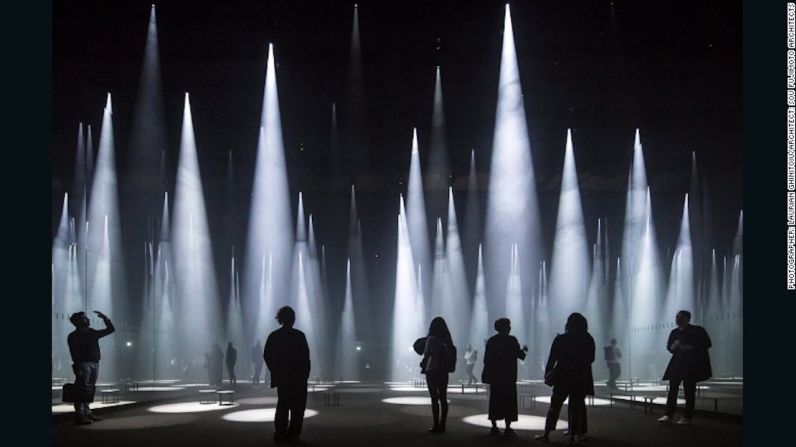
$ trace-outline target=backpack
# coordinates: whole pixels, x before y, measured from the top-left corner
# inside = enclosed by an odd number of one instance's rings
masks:
[[[448,373],[452,373],[455,372],[457,360],[457,350],[455,346],[451,343],[444,343],[444,347],[446,355],[446,360]]]

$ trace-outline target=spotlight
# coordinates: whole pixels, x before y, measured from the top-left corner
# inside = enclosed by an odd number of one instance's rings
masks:
[[[132,342],[131,341],[127,341],[126,344],[127,347],[131,347],[132,346]]]
[[[356,351],[361,351],[361,346],[357,346],[356,349]]]

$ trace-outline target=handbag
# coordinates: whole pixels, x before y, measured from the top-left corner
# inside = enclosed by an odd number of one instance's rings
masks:
[[[66,403],[73,403],[77,401],[78,395],[77,386],[73,383],[65,383],[62,388],[62,401]]]
[[[554,386],[557,382],[559,378],[561,369],[560,363],[557,362],[551,370],[545,373],[544,379],[544,383],[549,386]]]

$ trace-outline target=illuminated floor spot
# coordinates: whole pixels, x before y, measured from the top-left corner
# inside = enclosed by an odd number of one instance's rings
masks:
[[[135,401],[118,401],[120,402],[105,404],[99,402],[91,403],[90,406],[91,410],[125,405],[127,405],[135,403]],[[71,404],[60,404],[56,405],[53,405],[51,412],[54,414],[69,413],[74,412],[74,406]]]
[[[122,417],[106,416],[102,422],[89,425],[85,428],[92,430],[121,430],[142,429],[171,426],[185,424],[194,421],[197,417],[183,414],[165,415],[161,413],[156,415],[149,415]]]
[[[403,405],[431,405],[431,401],[430,397],[394,397],[382,399],[382,402],[390,404]]]
[[[544,430],[545,422],[546,418],[542,416],[526,415],[520,414],[517,421],[511,422],[511,428],[515,430]],[[468,416],[462,419],[465,423],[487,428],[491,427],[491,422],[488,418],[488,414],[479,414],[477,415]],[[569,426],[565,421],[559,420],[556,426],[557,429],[565,429]],[[503,422],[497,422],[502,431],[503,426]]]
[[[137,388],[132,391],[144,392],[161,392],[176,391],[183,390],[186,388],[177,386],[173,387],[165,386],[145,386]]]
[[[252,405],[275,405],[278,399],[274,396],[267,396],[265,397],[258,397],[238,399],[237,402],[241,404]]]
[[[593,405],[598,406],[607,406],[611,404],[611,402],[609,399],[597,398],[593,398]],[[538,396],[535,398],[536,402],[550,404],[551,400],[551,396]],[[584,400],[587,406],[592,404],[588,398]],[[564,405],[568,405],[568,398],[564,401]]]
[[[184,402],[182,403],[168,404],[151,407],[147,411],[158,413],[189,413],[224,410],[236,407],[240,404],[227,405],[209,404],[201,404],[197,402]]]
[[[222,416],[222,419],[234,422],[270,422],[274,421],[275,412],[275,408],[264,408],[262,409],[257,409],[238,411],[229,413]],[[304,415],[304,419],[315,416],[319,413],[316,410],[306,409]]]

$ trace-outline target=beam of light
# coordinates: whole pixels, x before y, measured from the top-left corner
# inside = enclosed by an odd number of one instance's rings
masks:
[[[293,233],[282,130],[273,47],[269,45],[265,84],[249,223],[246,268],[244,278],[244,309],[251,317],[243,323],[250,328],[246,339],[264,338],[266,328],[272,328],[277,304],[273,299],[261,304],[259,299],[260,281],[264,258],[268,263],[269,278],[289,278],[291,273],[293,250]],[[287,297],[290,289],[289,281],[268,281],[267,287],[271,297]]]
[[[469,280],[468,285],[471,289],[476,287],[475,283],[476,279],[478,259],[480,259],[482,250],[481,243],[482,238],[481,229],[481,215],[479,194],[478,179],[475,161],[475,151],[471,150],[470,165],[467,184],[467,199],[465,211],[464,230],[464,236],[462,240],[462,248]]]
[[[691,167],[688,197],[688,210],[691,247],[693,261],[694,295],[694,306],[691,317],[701,322],[704,317],[704,310],[705,290],[707,286],[705,282],[709,272],[707,271],[709,258],[706,251],[705,242],[710,236],[708,228],[703,227],[703,201],[701,185],[702,181],[697,164],[696,151],[691,151]]]
[[[86,211],[86,203],[88,191],[87,189],[86,142],[84,131],[83,123],[81,122],[78,127],[77,148],[74,166],[72,190],[71,189],[72,202],[70,205],[70,215],[77,216],[78,220],[79,228],[85,227]]]
[[[505,8],[504,25],[495,125],[493,139],[486,221],[484,250],[486,273],[487,296],[497,301],[501,297],[505,297],[513,246],[517,247],[517,266],[520,271],[529,271],[537,266],[542,254],[541,234],[535,183],[535,178],[514,41],[509,5]],[[520,292],[523,297],[529,297],[533,283],[529,280]],[[504,316],[496,302],[489,314]],[[520,315],[506,315],[515,319]]]
[[[351,273],[351,260],[348,259],[346,265],[346,281],[344,302],[340,320],[340,328],[338,336],[337,358],[338,372],[337,377],[341,380],[359,380],[359,371],[357,359],[356,342],[356,327],[354,315],[353,292],[353,287]]]
[[[341,141],[347,162],[349,173],[355,175],[367,168],[368,146],[366,135],[364,89],[362,55],[358,14],[358,10],[354,6],[351,37],[349,52],[348,68],[343,101],[340,105],[341,119]]]
[[[123,254],[121,248],[117,182],[111,96],[109,92],[104,108],[98,152],[94,169],[88,213],[88,238],[87,251],[89,276],[93,275],[87,287],[90,292],[84,310],[88,311],[99,310],[111,317],[118,324],[129,315],[124,307],[126,284],[124,276]],[[107,346],[103,351],[103,371],[100,371],[100,380],[116,379],[116,338],[109,337],[113,340],[103,339],[100,344]]]
[[[134,373],[130,377],[156,379],[156,349],[155,345],[156,339],[155,329],[156,319],[155,305],[156,295],[156,284],[154,279],[156,258],[153,247],[153,241],[145,240],[142,247],[143,273],[143,281],[142,298],[140,302],[140,317],[139,321],[140,329],[137,334],[136,346],[142,347],[135,350],[135,356]]]
[[[608,285],[605,271],[607,271],[604,241],[605,226],[602,219],[597,219],[597,235],[596,242],[593,246],[593,261],[585,308],[585,315],[588,320],[589,331],[597,344],[606,343],[610,340],[610,337],[606,338],[606,332],[607,316],[610,312],[609,306],[610,302],[608,294]],[[600,362],[598,366],[595,362],[596,369],[602,373],[604,368],[604,362]]]
[[[432,278],[431,274],[434,267],[431,258],[431,250],[428,233],[428,223],[426,213],[423,184],[416,127],[413,131],[410,166],[406,204],[406,217],[408,224],[408,230],[414,262],[419,266],[424,278]],[[430,296],[431,289],[427,287],[424,291],[424,296]]]
[[[680,310],[687,310],[696,315],[696,303],[694,289],[694,261],[691,238],[689,211],[689,197],[687,193],[684,200],[683,210],[677,245],[672,261],[666,300],[666,310],[664,315],[674,315]]]
[[[267,309],[270,310],[269,316],[276,314],[277,303],[274,296],[273,265],[273,258],[269,252],[267,260],[265,254],[261,261],[261,267],[258,276],[259,280],[259,284],[256,307],[263,312]],[[272,320],[258,314],[256,326],[255,334],[263,334],[256,337],[264,337],[273,326]]]
[[[555,236],[552,255],[549,287],[551,310],[551,322],[553,330],[561,331],[568,316],[573,312],[583,312],[588,289],[590,271],[589,252],[584,223],[571,131],[568,129],[567,134],[564,165],[562,175]],[[586,315],[587,318],[594,318],[598,315]]]
[[[244,337],[243,324],[243,319],[240,295],[238,266],[234,248],[233,249],[230,261],[230,286],[227,306],[226,333],[228,342],[232,342],[240,354],[241,359],[246,359],[247,357],[244,353],[248,352],[248,340]],[[237,362],[237,368],[241,370],[246,367],[249,362],[244,361]]]
[[[165,185],[165,178],[161,177],[162,171],[153,169],[160,164],[162,154],[166,149],[165,117],[162,90],[156,9],[154,3],[150,9],[145,46],[130,134],[129,159],[129,174],[128,183],[137,194],[132,198],[131,211],[137,220],[144,220],[159,211],[160,192]],[[139,230],[142,238],[144,232]]]
[[[441,316],[446,319],[450,330],[452,306],[448,267],[445,248],[445,238],[441,219],[437,219],[436,224],[436,231],[433,267],[432,288],[430,298],[431,303],[430,310],[430,318]],[[418,264],[418,276],[425,277],[422,273],[422,266]]]
[[[630,341],[629,327],[632,326],[628,320],[629,316],[628,309],[628,293],[627,277],[624,272],[622,265],[621,259],[617,257],[616,262],[612,297],[611,310],[607,327],[608,329],[606,338],[608,342],[612,338],[616,338],[618,343],[626,346],[622,349],[625,353],[626,361],[622,362],[623,368],[629,359],[631,353],[628,348]],[[602,342],[602,340],[594,339],[598,342]]]
[[[318,374],[319,356],[317,333],[315,325],[316,319],[314,318],[315,308],[312,304],[310,295],[312,291],[310,267],[308,265],[308,251],[307,234],[302,193],[298,195],[298,203],[295,245],[290,304],[295,311],[296,315],[295,327],[304,332],[309,347],[312,370],[311,374],[314,376]]]
[[[511,320],[511,334],[523,345],[528,343],[528,334],[526,320],[529,314],[524,311],[524,306],[522,294],[522,282],[519,263],[519,250],[516,244],[512,248],[511,259],[505,298],[506,317]],[[524,371],[518,373],[518,378],[524,377]],[[521,370],[525,370],[525,362],[521,361],[522,365]]]
[[[636,250],[636,272],[629,276],[630,303],[629,308],[631,331],[628,342],[632,344],[631,348],[629,374],[644,378],[658,377],[668,358],[668,352],[661,350],[659,346],[665,346],[668,331],[661,327],[661,324],[673,321],[675,315],[663,315],[663,300],[662,271],[653,221],[649,191],[647,189],[645,212],[645,222]]]
[[[533,335],[532,342],[529,346],[529,356],[526,360],[533,374],[539,373],[544,375],[544,366],[549,352],[548,347],[552,344],[553,338],[551,334],[554,334],[549,321],[548,268],[548,264],[546,260],[539,263],[538,274],[537,292],[534,298],[533,314]]]
[[[625,208],[625,217],[621,257],[626,267],[626,274],[632,275],[636,273],[639,257],[638,248],[640,244],[641,236],[645,228],[646,218],[646,197],[648,186],[645,168],[644,158],[639,129],[636,129],[632,162],[628,182],[628,189]]]
[[[329,331],[330,324],[329,315],[321,281],[320,266],[314,227],[313,214],[308,215],[307,262],[307,280],[308,294],[313,312],[313,319],[312,323],[316,338],[316,346],[318,362],[315,368],[316,374],[323,378],[332,378],[331,365],[332,361],[331,354],[335,347]]]
[[[479,245],[477,270],[474,296],[473,301],[473,308],[470,321],[470,329],[468,333],[468,342],[475,350],[479,351],[481,359],[485,352],[485,343],[491,332],[491,325],[488,318],[488,314],[485,289],[483,259],[481,248]]]
[[[728,364],[728,373],[735,377],[743,377],[743,255],[743,211],[740,210],[737,231],[733,243],[731,262],[732,266],[729,276],[728,292],[724,315],[727,326]]]
[[[544,430],[546,418],[544,416],[540,416],[520,414],[518,416],[518,420],[511,423],[511,428],[517,430],[530,430],[539,431]],[[488,414],[478,414],[463,418],[463,422],[472,425],[483,427],[491,427],[491,423],[488,418]],[[568,425],[564,420],[558,420],[556,427],[559,430],[567,429]]]
[[[390,381],[404,381],[417,377],[419,370],[418,364],[420,360],[412,348],[414,341],[423,333],[417,318],[418,310],[415,303],[417,287],[411,243],[409,237],[406,214],[403,197],[400,197],[399,202],[397,249],[395,286],[393,318],[392,337],[390,345],[391,353]]]
[[[711,255],[710,274],[708,291],[706,299],[704,316],[703,320],[704,326],[708,332],[714,346],[728,346],[726,336],[727,332],[724,328],[724,322],[722,318],[723,307],[722,302],[722,293],[719,280],[721,267],[717,260],[716,250],[713,249]],[[714,376],[720,377],[723,374],[729,374],[727,355],[726,349],[711,349],[710,354],[714,369]]]
[[[70,227],[71,220],[68,213],[69,207],[69,194],[65,193],[59,225],[57,234],[53,242],[51,267],[52,271],[51,320],[51,343],[53,366],[52,377],[62,377],[71,374],[68,367],[70,358],[66,340],[67,336],[74,328],[68,320],[70,314],[84,307],[83,296],[81,292],[81,282],[80,269],[78,263],[78,248]]]
[[[153,311],[157,311],[155,326],[155,377],[182,378],[181,366],[183,360],[191,360],[177,355],[178,339],[178,333],[175,321],[175,315],[174,300],[176,296],[175,289],[175,282],[171,270],[173,263],[171,241],[170,237],[171,229],[169,217],[170,213],[168,193],[164,193],[160,233],[154,274],[155,294]]]
[[[427,169],[426,181],[428,209],[432,216],[442,216],[445,212],[445,191],[449,185],[449,166],[446,139],[446,131],[440,70],[437,65],[433,98],[433,104],[429,158],[429,163]]]
[[[371,323],[368,278],[362,243],[362,236],[361,225],[358,214],[355,188],[353,184],[351,187],[348,244],[348,252],[351,265],[352,298],[356,328],[359,332],[359,340],[371,332]]]
[[[177,290],[179,294],[177,302],[177,314],[181,318],[177,323],[181,330],[180,344],[182,352],[191,358],[202,358],[203,353],[211,343],[218,342],[222,335],[219,300],[213,261],[212,246],[208,229],[207,218],[197,154],[189,97],[186,92],[185,98],[178,169],[176,183],[174,213],[174,225],[172,229],[172,238],[174,245],[174,259]]]
[[[452,189],[448,188],[448,222],[445,249],[448,266],[449,291],[448,296],[451,306],[450,313],[446,313],[448,325],[455,343],[464,347],[470,337],[465,331],[469,328],[470,316],[470,294],[468,286],[463,256],[462,246],[459,233],[458,221]]]

